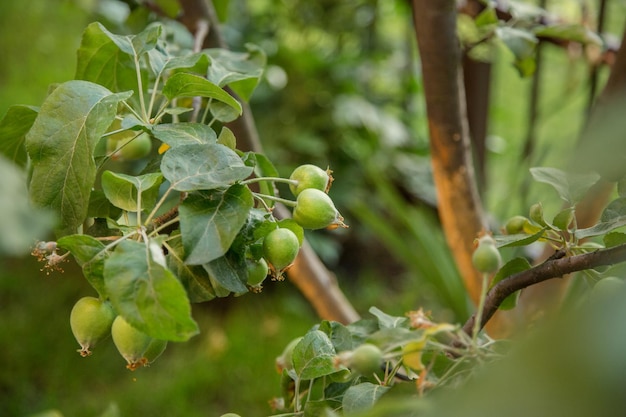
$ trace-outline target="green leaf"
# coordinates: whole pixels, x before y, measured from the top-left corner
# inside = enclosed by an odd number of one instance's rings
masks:
[[[32,127],[26,137],[26,148],[32,162],[33,170],[30,186],[30,198],[36,206],[50,208],[60,214],[61,223],[57,231],[58,235],[73,234],[86,218],[90,194],[94,184],[96,175],[96,167],[93,155],[96,144],[112,122],[116,114],[118,103],[129,97],[130,93],[113,94],[104,87],[85,81],[73,80],[60,85],[46,98]]]
[[[531,32],[506,26],[496,28],[495,34],[513,54],[515,58],[515,65],[522,76],[527,76],[533,74],[535,67],[535,50],[538,40]]]
[[[106,218],[117,219],[122,215],[122,210],[112,204],[107,198],[102,190],[92,190],[89,202],[87,217],[100,218]]]
[[[5,254],[18,256],[26,254],[36,240],[45,237],[54,225],[55,219],[52,212],[34,209],[30,204],[28,197],[26,173],[12,162],[0,155],[0,197],[0,231],[0,255]]]
[[[184,262],[184,250],[182,245],[182,241],[179,234],[177,239],[173,239],[168,241],[170,248],[166,257],[168,267],[179,279],[185,288],[189,298],[192,303],[196,303],[208,301],[216,297],[215,291],[212,286],[207,271],[202,266],[194,265],[189,265]]]
[[[259,153],[252,153],[255,163],[254,168],[254,172],[257,177],[279,177],[278,171],[273,164],[269,158],[263,154]],[[259,184],[259,189],[260,193],[267,195],[274,196],[276,192],[274,185],[268,182],[264,181]],[[274,202],[265,200],[269,203],[270,207],[273,206]]]
[[[132,43],[128,37],[115,35],[110,32],[99,23],[92,23],[86,29],[83,35],[80,46],[77,52],[77,66],[75,79],[90,81],[105,87],[114,92],[131,91],[138,92],[137,75],[133,58]],[[147,81],[146,75],[142,73],[142,81]]]
[[[626,243],[626,233],[616,232],[612,232],[603,236],[603,241],[604,243],[606,248],[617,246]]]
[[[116,249],[105,262],[104,275],[106,289],[112,303],[117,312],[125,317],[130,324],[154,338],[175,341],[185,341],[199,332],[197,325],[191,316],[191,309],[189,300],[181,283],[164,265],[164,256],[159,245],[154,242],[147,243],[125,240],[117,245]]]
[[[325,320],[320,323],[318,330],[322,331],[328,335],[333,345],[336,352],[351,350],[353,347],[352,337],[351,333],[347,327],[340,323],[335,321],[327,321]]]
[[[620,197],[610,202],[605,208],[601,216],[599,223],[589,228],[577,230],[574,235],[580,239],[594,236],[598,236],[606,234],[625,225],[626,225],[626,198]]]
[[[551,185],[557,192],[560,198],[572,205],[582,200],[588,190],[599,180],[600,176],[594,173],[588,174],[569,173],[559,169],[547,167],[532,167],[530,172],[535,181],[541,182]]]
[[[236,150],[236,138],[233,132],[228,127],[224,126],[223,126],[218,137],[217,142],[233,150]]]
[[[505,264],[497,273],[492,280],[491,287],[492,287],[502,280],[513,275],[514,274],[525,271],[531,268],[531,266],[525,258],[514,258]],[[499,307],[502,310],[508,310],[515,307],[518,299],[520,291],[517,291],[510,295],[503,301]]]
[[[498,248],[505,247],[526,246],[542,238],[547,228],[543,228],[531,235],[525,234],[503,235],[499,235],[493,237],[496,241],[496,245]]]
[[[141,32],[136,35],[132,35],[127,37],[129,39],[132,46],[132,56],[139,57],[145,53],[152,50],[156,47],[162,32],[162,27],[160,23],[155,23],[148,26]]]
[[[568,40],[580,43],[584,45],[590,44],[594,44],[598,46],[602,46],[603,42],[601,37],[587,27],[580,24],[556,24],[549,26],[541,26],[534,30],[534,34],[539,37],[542,37]]]
[[[365,382],[350,387],[345,393],[342,402],[344,414],[345,413],[361,412],[372,408],[381,396],[388,391],[390,387],[381,385],[373,384],[369,382]]]
[[[160,124],[154,127],[152,131],[153,135],[158,139],[173,148],[181,145],[194,144],[209,144],[216,143],[217,139],[215,131],[207,125],[199,123],[172,123],[170,124]]]
[[[204,51],[207,55],[211,57],[211,63],[208,69],[207,76],[208,79],[221,87],[228,85],[241,97],[247,101],[249,99],[257,85],[266,64],[266,58],[265,54],[258,46],[251,44],[245,44],[247,52],[235,52],[224,49],[209,49]]]
[[[202,77],[193,74],[185,73],[176,73],[168,79],[163,89],[163,93],[168,99],[172,100],[176,98],[187,97],[195,97],[197,96],[211,98],[223,102],[231,107],[240,115],[242,112],[241,104],[234,98],[220,87],[208,80]]]
[[[224,192],[206,192],[190,194],[179,207],[180,221],[180,227],[186,255],[185,263],[192,265],[199,265],[207,263],[222,256],[227,252],[240,230],[247,220],[249,212],[253,205],[253,199],[251,191],[245,186],[236,184]]]
[[[193,145],[181,145],[167,151],[162,158],[161,168],[164,176],[171,184],[174,189],[181,191],[208,190],[227,187],[238,181],[245,179],[252,173],[252,168],[245,166],[240,158],[234,151],[220,144],[195,144]]]
[[[575,209],[571,207],[563,210],[558,213],[553,219],[552,224],[558,229],[562,231],[567,231],[569,226],[574,219],[575,215]]]
[[[408,317],[397,317],[389,315],[383,312],[379,309],[375,307],[370,307],[369,312],[373,315],[377,317],[380,328],[389,328],[406,327],[408,323]]]
[[[86,279],[103,299],[107,298],[107,293],[104,281],[104,263],[108,256],[105,245],[100,241],[88,235],[80,234],[63,236],[57,242],[58,247],[71,252],[76,261],[81,268]]]
[[[342,368],[337,368],[334,360],[336,353],[332,344],[329,338],[324,332],[318,330],[314,330],[307,333],[299,343],[295,347],[293,353],[293,358],[294,370],[297,376],[301,380],[309,380],[332,374],[339,371]]]
[[[247,281],[247,271],[245,261],[242,256],[237,256],[230,252],[225,255],[211,261],[202,266],[208,273],[211,278],[224,289],[229,292],[238,293],[243,293],[248,291],[245,284]]]
[[[207,56],[200,52],[187,55],[174,57],[165,56],[162,64],[162,68],[158,71],[154,71],[158,74],[161,74],[166,71],[171,71],[177,69],[183,69],[192,70],[193,72],[206,73],[209,63]]]
[[[0,122],[0,153],[20,166],[25,168],[27,160],[27,154],[24,145],[25,136],[32,126],[38,114],[38,109],[32,106],[20,105],[15,105],[10,107]]]
[[[137,212],[143,210],[149,210],[153,208],[159,195],[159,187],[163,181],[163,176],[159,173],[151,173],[138,176],[132,176],[120,173],[116,173],[107,170],[102,173],[101,180],[101,184],[104,192],[108,200],[115,206],[127,211]],[[140,195],[140,201],[137,199]]]
[[[615,219],[626,216],[626,198],[620,197],[612,201],[606,206],[601,215],[600,222],[609,222]]]

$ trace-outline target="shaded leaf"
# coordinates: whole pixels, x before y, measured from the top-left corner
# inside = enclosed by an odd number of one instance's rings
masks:
[[[344,413],[349,413],[361,411],[364,411],[371,408],[378,400],[381,396],[389,390],[389,387],[365,382],[351,387],[345,392],[342,403]]]
[[[601,215],[600,222],[609,222],[615,219],[626,216],[626,198],[621,197],[612,201],[606,206]]]
[[[106,246],[100,241],[88,235],[80,234],[63,236],[57,242],[58,247],[70,251],[78,264],[82,268],[84,276],[87,280],[104,300],[107,296],[106,288],[104,282],[104,262],[108,255],[107,251],[105,250]]]
[[[10,160],[22,167],[26,167],[27,155],[24,145],[25,136],[32,126],[38,114],[38,108],[24,105],[12,105],[8,110],[0,122],[0,153]]]
[[[621,227],[626,226],[626,216],[622,216],[611,219],[610,221],[597,223],[597,224],[591,227],[584,229],[579,229],[575,231],[575,235],[577,239],[582,239],[590,237],[603,235]]]
[[[117,245],[116,249],[105,262],[104,275],[106,289],[112,303],[117,312],[125,317],[130,324],[154,338],[175,341],[185,341],[199,332],[197,325],[191,316],[191,307],[183,286],[173,273],[164,266],[156,255],[161,247],[151,248],[149,243],[126,240]]]
[[[36,206],[50,208],[60,214],[60,225],[57,231],[60,235],[73,234],[86,218],[90,194],[95,181],[96,167],[93,155],[96,144],[112,122],[116,114],[118,103],[129,97],[130,93],[113,94],[104,87],[85,81],[73,80],[60,85],[46,98],[34,123],[26,138],[26,148],[31,159],[33,168],[30,186],[30,198]]]
[[[226,253],[248,218],[248,214],[253,205],[253,199],[251,191],[245,186],[237,184],[232,186],[224,192],[207,192],[190,194],[179,207],[180,221],[180,228],[186,255],[185,262],[192,265],[200,265],[213,261]]]
[[[247,271],[244,258],[230,253],[227,254],[211,261],[202,266],[208,273],[212,280],[218,284],[229,293],[243,293],[248,291],[245,284],[247,281]]]
[[[238,181],[245,179],[252,173],[252,168],[245,166],[237,154],[229,148],[219,144],[195,144],[193,145],[183,145],[169,150],[164,154],[161,165],[163,174],[170,182],[174,189],[181,191],[208,190],[227,187]]]
[[[495,241],[498,248],[503,247],[526,246],[542,238],[547,228],[542,228],[535,233],[530,235],[526,234],[500,235],[494,236]]]
[[[202,266],[196,265],[189,265],[184,262],[184,252],[181,239],[179,234],[178,239],[174,239],[169,241],[170,250],[166,256],[167,264],[168,268],[174,273],[181,282],[185,288],[189,298],[192,303],[196,303],[208,301],[216,297],[215,291],[212,286],[207,271]]]
[[[572,205],[582,200],[586,193],[599,179],[599,175],[594,173],[588,174],[569,173],[556,168],[546,167],[532,167],[530,172],[536,182],[537,181],[551,185],[557,192],[560,198]]]
[[[389,315],[383,312],[379,309],[375,307],[371,307],[369,310],[370,313],[377,317],[380,329],[387,328],[406,327],[409,321],[407,317],[397,317]]]
[[[502,280],[514,274],[530,269],[532,267],[525,258],[514,258],[508,262],[497,272],[492,281],[490,288],[492,287]],[[499,307],[502,310],[508,310],[515,307],[521,291],[517,291],[510,295],[503,301]]]
[[[104,192],[108,200],[115,206],[127,211],[133,212],[150,209],[155,205],[159,192],[159,187],[163,180],[163,176],[159,173],[153,173],[136,176],[132,176],[120,173],[116,173],[106,170],[101,177],[101,184]]]

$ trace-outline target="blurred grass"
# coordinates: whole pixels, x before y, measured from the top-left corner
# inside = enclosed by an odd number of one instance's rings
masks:
[[[215,301],[194,307],[194,315],[202,332],[186,343],[170,343],[164,354],[151,366],[132,372],[125,368],[125,362],[117,352],[110,338],[95,347],[92,357],[81,358],[69,326],[69,313],[74,302],[83,295],[96,295],[73,265],[68,262],[65,273],[53,273],[49,276],[39,271],[40,265],[29,259],[4,259],[0,265],[0,302],[3,318],[0,322],[2,352],[0,356],[0,416],[25,416],[48,409],[58,409],[65,416],[98,416],[111,404],[116,404],[122,416],[193,416],[220,415],[229,411],[248,416],[262,416],[270,414],[269,399],[280,395],[279,375],[274,368],[274,360],[291,339],[305,333],[317,320],[307,303],[289,282],[267,283],[265,292]]]

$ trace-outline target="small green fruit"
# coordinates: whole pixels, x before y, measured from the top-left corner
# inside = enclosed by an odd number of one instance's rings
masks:
[[[296,205],[293,214],[293,219],[302,227],[306,229],[320,229],[333,226],[338,227],[346,227],[343,222],[343,218],[335,207],[331,198],[325,192],[313,188],[309,188],[300,192],[297,198]]]
[[[297,167],[293,172],[288,179],[297,181],[297,184],[290,184],[289,187],[292,193],[297,197],[304,189],[313,188],[325,192],[327,192],[331,182],[331,178],[328,171],[326,171],[314,165],[307,164]]]
[[[297,236],[291,230],[284,228],[277,228],[266,235],[263,241],[263,254],[273,271],[277,274],[276,278],[280,279],[282,271],[291,265],[294,261],[299,251],[299,242]]]
[[[531,206],[529,210],[529,216],[531,220],[542,226],[546,226],[547,224],[543,216],[543,207],[541,203],[536,203]]]
[[[246,259],[246,265],[248,276],[247,285],[255,290],[260,291],[262,282],[264,281],[267,276],[269,272],[269,268],[267,263],[263,257],[258,260],[250,259]]]
[[[492,273],[498,270],[502,262],[501,256],[496,246],[494,239],[490,235],[486,235],[478,239],[478,244],[472,256],[472,261],[475,268],[479,271],[485,273]]]
[[[117,316],[113,322],[111,330],[113,341],[120,354],[127,362],[127,369],[134,370],[140,366],[146,364],[146,360],[144,354],[150,345],[152,338],[144,333],[135,328],[131,325],[121,316]]]
[[[353,350],[348,360],[348,367],[354,371],[364,376],[370,376],[380,370],[382,363],[382,352],[376,345],[365,343]]]
[[[112,323],[115,317],[115,312],[109,303],[94,297],[82,297],[73,307],[70,314],[70,324],[72,333],[82,348],[77,351],[84,357],[88,356],[92,353],[90,349],[96,345],[101,340],[109,335]]]
[[[524,228],[529,222],[528,218],[520,215],[516,215],[518,216],[514,216],[507,221],[505,225],[505,230],[508,235],[519,234],[524,233]]]
[[[111,159],[116,160],[131,161],[144,158],[150,154],[152,147],[152,143],[149,133],[143,132],[138,135],[133,134],[122,139],[109,138],[107,145],[107,147],[110,152],[115,152],[111,155]]]
[[[626,283],[624,279],[612,276],[605,277],[598,281],[593,287],[590,295],[592,300],[595,300],[599,302],[603,302],[623,296],[626,291]]]

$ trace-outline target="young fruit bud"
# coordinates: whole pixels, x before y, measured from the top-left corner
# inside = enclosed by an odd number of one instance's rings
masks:
[[[376,345],[365,343],[353,350],[347,361],[348,367],[360,374],[368,377],[380,370],[382,363],[382,352]]]
[[[546,226],[547,225],[543,217],[543,207],[541,203],[536,203],[531,206],[529,210],[529,216],[531,220],[542,226]]]
[[[499,269],[502,261],[501,256],[496,246],[494,239],[490,235],[486,235],[478,239],[478,244],[472,256],[472,261],[475,268],[479,271],[485,273],[493,273]]]
[[[258,260],[250,259],[246,259],[246,266],[248,274],[247,285],[254,292],[260,292],[262,288],[262,283],[265,279],[269,272],[269,268],[267,262],[263,257]]]
[[[343,222],[343,218],[336,209],[332,200],[326,193],[317,189],[310,188],[304,190],[298,195],[295,208],[293,212],[293,219],[302,227],[306,229],[320,229],[333,226],[338,227],[347,227]]]
[[[110,137],[107,143],[107,150],[110,152],[115,152],[111,155],[111,159],[116,160],[130,161],[143,158],[149,155],[152,149],[152,143],[149,133],[143,132],[138,134],[135,132],[131,132],[131,134],[126,135],[126,137],[121,139],[117,139],[114,137]]]
[[[288,229],[284,228],[277,228],[266,235],[263,241],[263,257],[266,259],[275,275],[275,278],[279,280],[282,278],[282,272],[293,263],[299,251],[299,241],[295,233]]]
[[[70,324],[72,333],[82,348],[77,351],[84,357],[88,356],[92,353],[90,349],[109,334],[115,315],[114,310],[109,303],[94,297],[82,297],[73,307],[70,314]]]
[[[525,216],[518,215],[511,218],[506,222],[505,226],[505,230],[508,235],[519,234],[524,233],[524,229],[526,225],[530,222]]]
[[[309,188],[313,188],[325,192],[327,192],[331,182],[331,178],[328,171],[323,170],[315,165],[306,164],[298,167],[293,171],[289,178],[291,180],[297,181],[297,184],[290,184],[289,187],[292,193],[297,197],[300,193],[302,191]]]
[[[113,341],[120,354],[127,362],[127,369],[134,370],[140,366],[145,365],[147,360],[143,357],[153,338],[138,330],[131,325],[121,316],[117,316],[113,322],[111,330]]]

